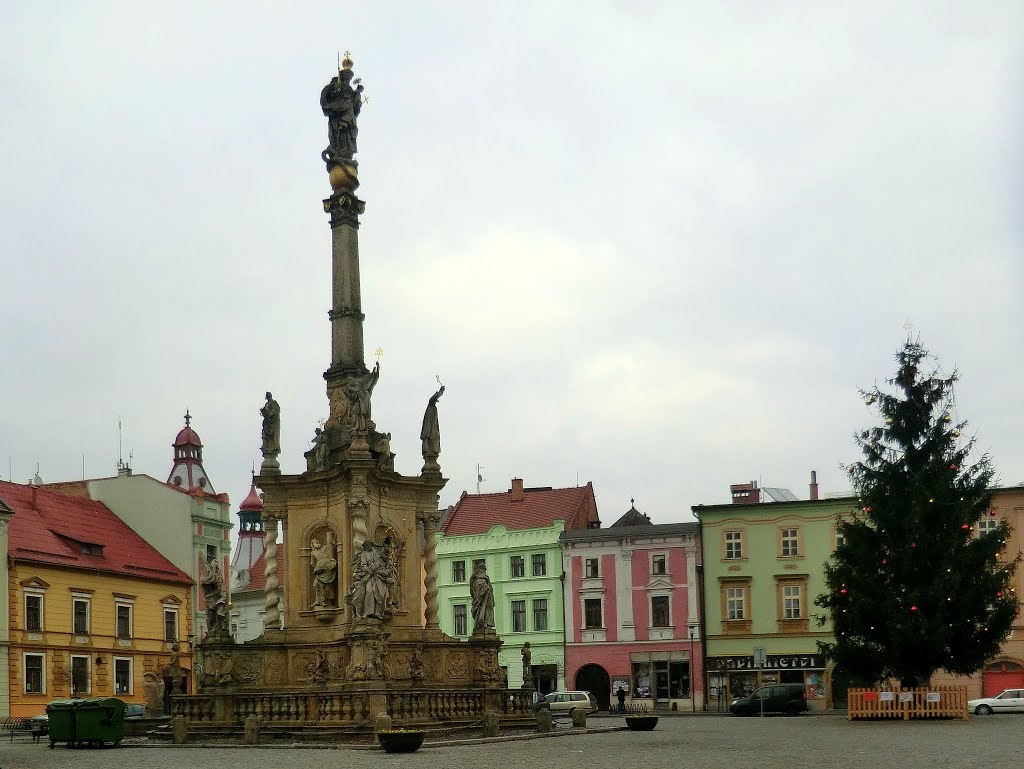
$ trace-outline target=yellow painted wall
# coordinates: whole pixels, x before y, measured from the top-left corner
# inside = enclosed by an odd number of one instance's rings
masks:
[[[66,569],[20,561],[11,561],[8,582],[10,610],[10,656],[9,660],[10,708],[12,716],[30,716],[42,713],[50,701],[71,696],[71,655],[88,655],[90,659],[90,690],[86,697],[114,696],[114,657],[130,658],[132,662],[132,687],[130,693],[115,695],[128,702],[145,702],[143,683],[145,671],[159,672],[170,661],[170,644],[163,640],[164,599],[172,596],[178,600],[178,627],[183,667],[190,669],[188,640],[191,612],[190,586],[174,583],[165,583],[77,569]],[[28,633],[25,628],[25,581],[38,580],[48,584],[43,593],[43,629],[41,633]],[[25,652],[45,654],[44,693],[25,693],[24,656]],[[90,593],[89,634],[72,635],[72,592]],[[132,597],[132,638],[123,640],[116,637],[115,594]]]

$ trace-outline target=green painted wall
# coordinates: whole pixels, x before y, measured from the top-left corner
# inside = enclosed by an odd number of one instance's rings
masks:
[[[487,534],[452,536],[441,534],[437,536],[439,618],[442,629],[446,634],[461,638],[469,636],[455,634],[454,605],[466,605],[467,634],[473,631],[469,585],[474,559],[485,559],[495,598],[495,627],[503,643],[498,663],[507,668],[509,687],[516,688],[522,685],[521,646],[528,641],[531,645],[532,665],[557,665],[557,688],[564,689],[564,617],[561,576],[562,572],[561,551],[558,540],[564,526],[560,520],[549,527],[510,531],[499,525],[491,529]],[[526,601],[526,632],[512,632],[512,601]],[[547,599],[547,630],[534,630],[533,603],[535,599]],[[536,554],[544,554],[546,573],[543,577],[533,577],[532,558]],[[525,577],[511,577],[511,560],[512,556],[522,556],[525,566]],[[453,562],[465,561],[465,582],[453,582]]]
[[[824,591],[823,565],[835,548],[835,525],[838,515],[852,511],[854,500],[844,498],[801,502],[705,506],[692,508],[702,524],[705,618],[707,638],[706,655],[711,656],[750,655],[754,646],[764,646],[768,654],[817,653],[817,641],[831,638],[831,625],[818,626],[815,618],[823,611],[814,605],[815,598]],[[749,578],[748,609],[751,625],[749,632],[728,632],[723,621],[722,584],[726,581]],[[806,630],[801,631],[780,622],[778,589],[779,579],[795,578],[806,574],[806,589],[803,594],[803,613],[807,619]],[[801,535],[800,555],[794,557],[780,556],[779,528],[799,528]],[[739,559],[724,558],[723,534],[729,530],[742,532],[743,557]]]

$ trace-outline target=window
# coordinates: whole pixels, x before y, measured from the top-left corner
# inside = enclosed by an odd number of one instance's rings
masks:
[[[461,583],[466,581],[466,562],[462,560],[452,562],[452,580],[456,583]]]
[[[211,544],[206,544],[206,557],[207,561],[212,560],[216,560],[218,557],[218,546]]]
[[[453,607],[454,631],[456,636],[463,636],[467,635],[467,606],[464,604],[455,604]]]
[[[542,553],[540,554],[532,554],[531,558],[532,564],[532,575],[536,577],[546,576],[546,555]]]
[[[73,598],[73,633],[80,635],[89,634],[89,600],[85,598]]]
[[[780,544],[780,553],[781,557],[797,557],[799,554],[799,528],[783,528],[779,530]]]
[[[802,618],[801,609],[801,586],[797,584],[783,585],[783,618],[789,620]]]
[[[512,632],[526,632],[526,604],[524,600],[515,600],[511,602],[512,628]]]
[[[742,548],[742,533],[739,531],[725,531],[724,535],[725,559],[738,559],[743,557]]]
[[[845,537],[841,531],[837,528],[835,535],[835,541],[836,549],[841,548],[845,543]]]
[[[523,556],[510,556],[510,576],[513,578],[521,578],[525,576],[525,560]]]
[[[38,694],[45,693],[44,684],[45,677],[44,673],[45,669],[45,656],[41,654],[24,654],[24,666],[25,670],[24,681],[24,691],[28,694]]]
[[[132,660],[129,658],[114,658],[114,695],[133,695],[132,667]]]
[[[41,632],[43,628],[43,596],[38,594],[27,594],[25,596],[25,629],[29,632]]]
[[[595,558],[589,558],[585,560],[585,578],[599,578],[600,575],[599,570],[599,559]]]
[[[548,628],[548,603],[547,599],[534,599],[532,603],[533,613],[533,629],[536,631],[546,631]]]
[[[670,627],[670,610],[669,606],[670,602],[668,596],[653,596],[651,599],[651,607],[652,627]]]
[[[657,554],[652,556],[651,563],[651,575],[664,575],[667,573],[666,564],[666,558],[665,554]]]
[[[599,629],[603,627],[602,608],[602,603],[601,599],[584,599],[585,628],[590,629]]]
[[[744,620],[746,618],[745,607],[745,589],[742,587],[730,587],[726,589],[727,619],[730,621]]]
[[[998,526],[999,522],[996,518],[990,518],[981,519],[978,523],[978,536],[981,537],[995,531]]]
[[[164,638],[166,642],[176,642],[178,639],[178,614],[176,609],[169,609],[165,608],[164,613]]]
[[[131,638],[132,634],[132,605],[117,603],[116,606],[116,632],[118,638]]]
[[[71,690],[72,696],[87,694],[90,692],[90,672],[89,668],[90,658],[86,656],[81,656],[73,655],[71,658]]]

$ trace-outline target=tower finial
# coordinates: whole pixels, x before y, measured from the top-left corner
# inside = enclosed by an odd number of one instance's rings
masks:
[[[186,427],[190,426],[190,422],[191,418],[189,411],[187,407],[186,412],[184,418],[186,426]]]

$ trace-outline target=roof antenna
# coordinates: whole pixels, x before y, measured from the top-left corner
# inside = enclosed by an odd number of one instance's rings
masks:
[[[481,488],[480,484],[485,480],[482,476],[482,470],[486,468],[478,463],[477,463],[476,467],[477,473],[476,492],[478,496],[481,492]]]
[[[118,422],[118,456],[117,469],[121,470],[123,465],[122,458],[122,424],[120,416]]]

